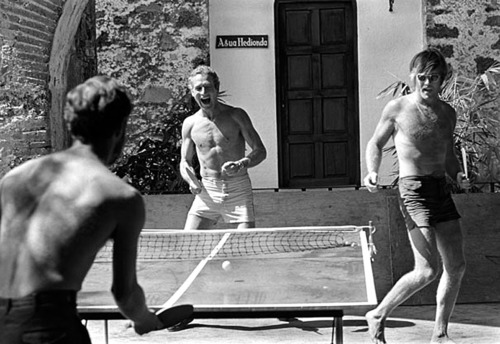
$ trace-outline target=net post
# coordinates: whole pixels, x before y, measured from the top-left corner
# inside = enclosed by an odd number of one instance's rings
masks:
[[[332,329],[331,340],[330,344],[334,344],[335,340],[335,315],[332,320]]]
[[[368,241],[368,247],[370,255],[371,260],[373,263],[375,255],[377,254],[377,250],[373,240],[373,235],[376,231],[376,229],[373,225],[373,221],[369,221],[369,224],[367,229]]]
[[[335,336],[334,337],[335,341],[333,342],[336,344],[343,344],[343,317],[341,316],[335,316],[334,319]]]
[[[105,344],[109,344],[109,340],[108,325],[108,320],[106,319],[104,319],[104,328],[105,340]]]

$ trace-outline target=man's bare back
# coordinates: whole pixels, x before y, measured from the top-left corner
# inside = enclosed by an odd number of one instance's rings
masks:
[[[25,343],[23,336],[34,331],[47,342],[51,340],[67,343],[91,343],[88,334],[77,315],[76,297],[98,251],[109,239],[113,239],[113,265],[112,292],[120,311],[133,322],[134,330],[140,334],[164,327],[158,317],[147,308],[144,292],[137,281],[136,268],[137,241],[144,222],[145,212],[143,200],[140,193],[110,172],[107,167],[117,159],[123,147],[127,121],[132,105],[124,89],[113,79],[98,75],[77,86],[68,93],[65,112],[65,119],[74,141],[70,148],[29,161],[11,170],[0,180],[0,283],[0,332],[9,344]]]
[[[78,291],[99,249],[112,234],[117,225],[117,220],[138,222],[144,215],[137,206],[142,202],[136,190],[126,184],[110,172],[96,157],[81,147],[61,152],[32,161],[6,175],[1,184],[2,194],[2,204],[0,254],[2,263],[0,267],[0,297],[9,298],[21,297],[36,291],[62,289]]]

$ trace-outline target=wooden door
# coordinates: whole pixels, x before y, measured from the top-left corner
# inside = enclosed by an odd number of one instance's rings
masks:
[[[352,185],[359,186],[359,143],[358,130],[356,48],[355,40],[356,24],[353,1],[282,1],[278,0],[276,4],[277,24],[277,76],[280,171],[280,187],[300,188],[345,186]]]

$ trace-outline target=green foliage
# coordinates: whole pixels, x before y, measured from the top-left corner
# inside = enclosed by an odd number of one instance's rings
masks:
[[[119,177],[127,179],[129,183],[139,190],[142,194],[163,194],[174,193],[178,194],[189,193],[189,188],[182,178],[179,171],[182,123],[185,118],[197,111],[196,105],[192,100],[190,93],[188,91],[182,98],[173,105],[167,115],[166,115],[151,128],[152,135],[146,135],[143,139],[138,142],[137,147],[134,152],[114,165],[112,169]]]
[[[500,150],[498,143],[498,134],[500,130],[500,125],[498,117],[498,102],[500,95],[500,89],[497,80],[500,75],[500,63],[496,62],[483,73],[472,78],[453,72],[445,82],[440,95],[442,100],[448,102],[457,112],[457,124],[454,136],[457,152],[465,147],[467,168],[477,182],[472,191],[481,192],[480,183],[499,182],[497,171],[499,170]],[[411,87],[402,80],[398,80],[379,93],[378,98],[389,96],[397,97],[412,93]],[[395,156],[396,152],[394,146],[384,148],[384,153]],[[397,175],[397,163],[391,174]],[[462,155],[458,154],[458,158],[463,165]]]
[[[463,147],[467,154],[466,162],[468,171],[472,171],[478,182],[499,182],[494,170],[500,160],[500,150],[498,146],[498,135],[500,128],[498,116],[498,101],[500,94],[500,89],[496,80],[500,74],[500,63],[495,63],[483,73],[473,78],[469,78],[461,75],[454,75],[446,81],[442,93],[442,99],[450,104],[457,112],[457,125],[454,135],[457,152]],[[459,158],[463,164],[461,154]]]

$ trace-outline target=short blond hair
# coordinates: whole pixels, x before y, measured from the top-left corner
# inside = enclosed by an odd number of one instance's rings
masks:
[[[219,90],[220,83],[219,78],[216,72],[212,67],[205,65],[200,65],[194,69],[190,74],[188,80],[188,86],[191,90],[192,84],[192,79],[197,75],[199,75],[208,76],[212,78],[214,85],[217,90]]]

